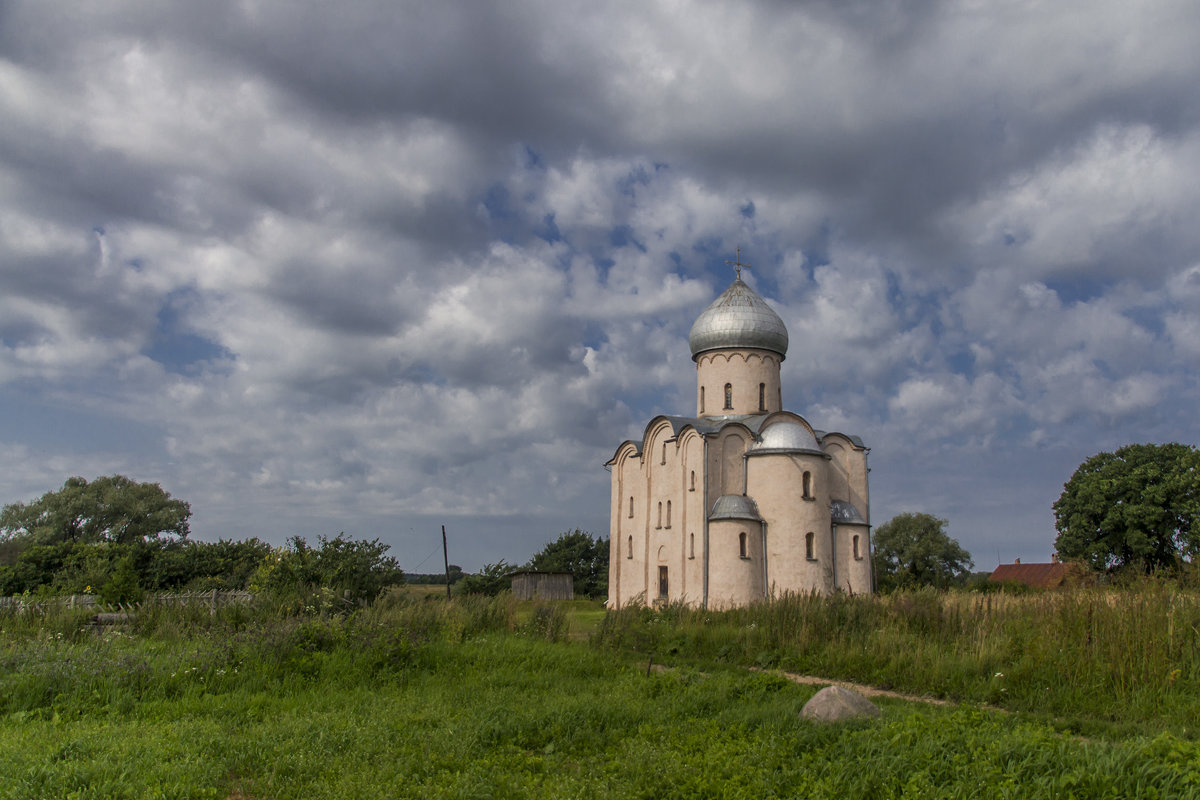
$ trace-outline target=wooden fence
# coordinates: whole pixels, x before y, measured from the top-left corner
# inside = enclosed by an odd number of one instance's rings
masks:
[[[98,612],[119,612],[132,613],[147,607],[205,605],[214,613],[217,608],[237,604],[249,604],[255,599],[254,593],[247,591],[226,591],[212,590],[203,592],[164,593],[147,595],[137,603],[106,604],[96,595],[74,595],[46,598],[0,597],[0,613],[32,613],[44,615],[52,609],[67,608],[93,608]]]

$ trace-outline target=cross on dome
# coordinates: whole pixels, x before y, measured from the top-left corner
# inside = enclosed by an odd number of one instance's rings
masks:
[[[741,271],[743,268],[750,269],[751,265],[740,261],[740,244],[735,251],[735,261],[725,260],[725,264],[734,266],[736,270],[736,279],[741,281]]]

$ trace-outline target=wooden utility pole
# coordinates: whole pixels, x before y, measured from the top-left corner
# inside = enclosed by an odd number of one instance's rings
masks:
[[[443,540],[444,562],[446,581],[446,591],[448,601],[451,597],[451,589],[449,568],[448,559],[448,551],[445,525],[441,526]]]

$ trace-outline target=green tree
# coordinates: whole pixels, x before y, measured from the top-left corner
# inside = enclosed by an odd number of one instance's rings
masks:
[[[502,559],[495,563],[485,565],[479,573],[466,575],[456,582],[453,591],[457,594],[481,594],[491,596],[496,595],[511,588],[511,580],[510,575],[514,567]]]
[[[1130,444],[1111,453],[1102,452],[1086,460],[1073,474],[1053,507],[1058,531],[1056,547],[1061,557],[1079,559],[1096,570],[1118,570],[1132,566],[1147,571],[1178,566],[1184,560],[1192,561],[1200,550],[1200,452],[1193,446],[1175,444]]]
[[[608,587],[608,570],[609,544],[607,539],[600,537],[593,538],[590,533],[577,529],[564,533],[533,556],[527,565],[529,569],[544,571],[571,572],[573,576],[574,591],[576,595],[597,598],[606,596]]]
[[[127,556],[121,560],[110,578],[99,590],[100,599],[106,604],[129,603],[136,603],[141,601],[144,595],[143,591],[140,585],[132,556]]]
[[[929,585],[943,588],[963,581],[969,576],[973,561],[968,552],[944,532],[947,521],[926,513],[902,513],[875,530],[873,562],[878,588],[883,591]]]
[[[49,544],[66,541],[77,542],[106,542],[122,544],[174,537],[185,539],[189,533],[190,505],[173,498],[156,483],[137,483],[122,475],[98,477],[91,482],[81,477],[68,478],[61,490],[49,492],[29,504],[16,503],[5,506],[0,513],[0,539],[22,541],[28,544]]]
[[[322,588],[329,588],[338,596],[365,603],[374,600],[389,586],[404,582],[404,575],[394,558],[385,555],[389,547],[378,540],[352,540],[342,532],[332,539],[319,535],[317,547],[310,547],[302,537],[296,536],[289,539],[287,547],[280,550],[273,559],[267,558],[252,582],[259,587],[281,595],[307,596]]]

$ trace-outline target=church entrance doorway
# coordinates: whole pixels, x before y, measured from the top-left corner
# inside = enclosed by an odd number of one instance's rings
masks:
[[[668,566],[659,566],[658,570],[659,598],[665,599],[668,595],[668,590],[669,586],[668,581]]]

